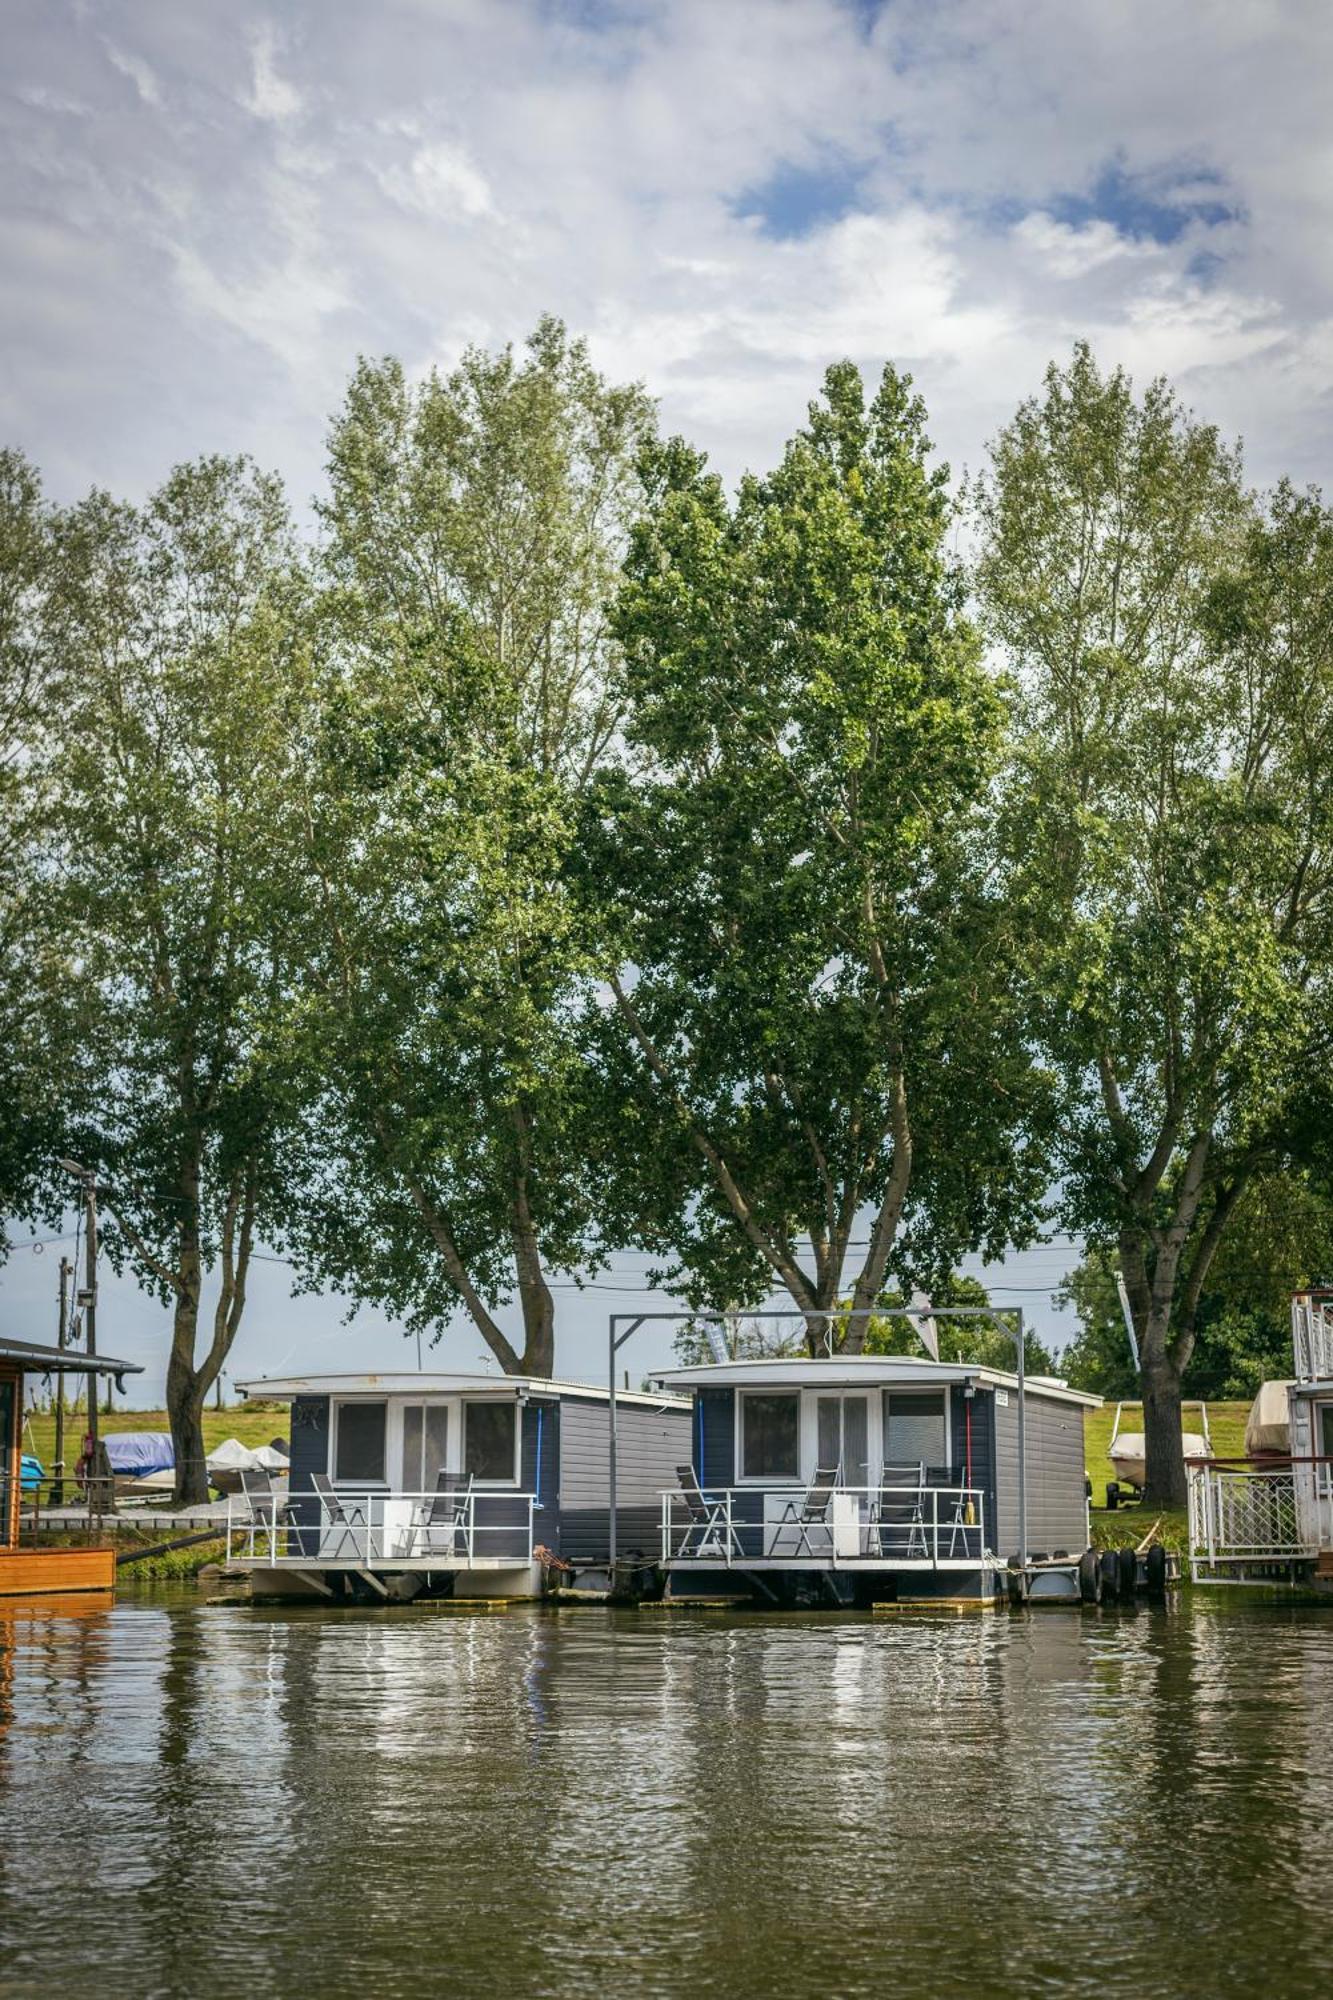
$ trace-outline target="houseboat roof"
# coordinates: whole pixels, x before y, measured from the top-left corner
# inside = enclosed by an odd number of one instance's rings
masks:
[[[0,1335],[0,1361],[10,1361],[27,1370],[43,1373],[74,1373],[120,1377],[126,1374],[143,1372],[142,1365],[99,1354],[91,1356],[83,1352],[27,1342]]]
[[[1017,1374],[979,1364],[935,1362],[922,1356],[863,1355],[837,1355],[824,1359],[798,1357],[739,1360],[654,1372],[652,1379],[672,1388],[691,1389],[711,1386],[739,1386],[750,1387],[893,1386],[966,1384],[1017,1391]],[[1090,1408],[1101,1407],[1102,1397],[1076,1390],[1057,1377],[1028,1374],[1026,1393]]]
[[[284,1401],[306,1396],[417,1395],[492,1395],[498,1398],[521,1392],[531,1395],[608,1402],[610,1392],[605,1385],[559,1381],[540,1377],[451,1372],[390,1371],[384,1372],[258,1377],[235,1385],[241,1395]],[[689,1400],[675,1395],[617,1390],[617,1403],[687,1409]]]

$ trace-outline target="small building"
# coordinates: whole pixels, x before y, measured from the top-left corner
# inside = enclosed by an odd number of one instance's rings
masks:
[[[860,1603],[913,1597],[987,1599],[998,1589],[997,1573],[1020,1548],[1018,1381],[1016,1375],[981,1365],[896,1356],[855,1355],[714,1363],[664,1372],[653,1379],[693,1400],[692,1457],[697,1491],[676,1484],[662,1496],[661,1551],[670,1596],[745,1593],[761,1600]],[[1101,1402],[1051,1377],[1027,1377],[1025,1404],[1027,1548],[1030,1556],[1076,1556],[1089,1545],[1083,1413]]]
[[[23,1546],[21,1540],[21,1471],[24,1388],[27,1376],[85,1376],[92,1385],[99,1376],[113,1377],[121,1385],[126,1374],[143,1372],[137,1364],[0,1337],[0,1597],[29,1596],[73,1592],[111,1592],[115,1582],[116,1558],[113,1547]]]
[[[522,1597],[540,1594],[545,1574],[605,1568],[610,1552],[608,1389],[536,1378],[440,1372],[387,1372],[255,1379],[240,1385],[242,1395],[291,1403],[290,1478],[287,1500],[251,1493],[228,1502],[229,1561],[249,1572],[257,1595]],[[656,1560],[661,1493],[690,1451],[690,1402],[672,1395],[620,1392],[616,1397],[618,1453],[617,1542],[620,1558],[652,1566]]]

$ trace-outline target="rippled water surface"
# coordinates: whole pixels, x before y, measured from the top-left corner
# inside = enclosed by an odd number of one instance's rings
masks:
[[[1328,1992],[1328,1882],[1333,1803],[1333,1615],[1209,1602],[1176,1610],[859,1621],[669,1613],[274,1610],[147,1595],[79,1616],[0,1610],[0,1995],[260,1996],[722,1995],[1319,1994]]]

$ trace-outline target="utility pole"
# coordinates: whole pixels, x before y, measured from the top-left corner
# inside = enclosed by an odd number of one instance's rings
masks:
[[[55,1445],[50,1505],[64,1505],[65,1445],[65,1403],[62,1372],[57,1371],[56,1380]],[[63,1353],[67,1346],[69,1327],[68,1290],[72,1267],[71,1260],[62,1254],[59,1266],[59,1290],[58,1349]]]
[[[87,1353],[90,1358],[96,1355],[97,1252],[96,1178],[94,1172],[69,1159],[62,1159],[59,1164],[82,1188],[85,1213],[85,1282],[76,1299],[83,1313]],[[88,1375],[87,1426],[90,1495],[97,1491],[93,1483],[99,1478],[99,1411],[95,1372]],[[110,1490],[103,1505],[110,1505]]]

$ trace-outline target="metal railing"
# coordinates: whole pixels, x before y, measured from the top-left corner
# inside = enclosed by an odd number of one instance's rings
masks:
[[[1299,1382],[1333,1379],[1333,1313],[1326,1298],[1315,1294],[1298,1294],[1293,1299],[1291,1308],[1294,1373]]]
[[[467,1568],[478,1564],[519,1566],[533,1560],[535,1495],[505,1491],[459,1493],[389,1491],[359,1492],[339,1490],[332,1499],[307,1491],[269,1496],[229,1496],[223,1524],[228,1561],[266,1567],[399,1568]]]
[[[661,1550],[663,1562],[695,1561],[729,1568],[754,1562],[809,1561],[835,1568],[849,1564],[933,1567],[980,1563],[988,1554],[982,1489],[925,1485],[841,1487],[807,1507],[805,1487],[755,1487],[703,1488],[701,1500],[679,1488],[662,1493]]]
[[[1191,1574],[1199,1582],[1252,1568],[1310,1560],[1321,1546],[1302,1523],[1297,1467],[1228,1469],[1201,1464],[1188,1469],[1188,1508]],[[1309,1481],[1309,1495],[1317,1507],[1333,1504],[1333,1469],[1326,1463],[1309,1463],[1299,1475]]]

